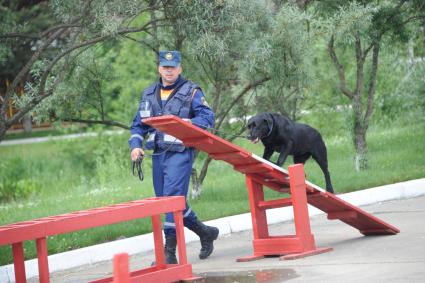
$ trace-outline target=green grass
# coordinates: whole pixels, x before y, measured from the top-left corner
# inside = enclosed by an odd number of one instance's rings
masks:
[[[153,196],[150,159],[146,159],[143,164],[145,179],[142,183],[130,173],[129,152],[127,146],[128,134],[111,136],[103,135],[97,137],[14,146],[0,147],[0,182],[6,178],[17,180],[35,180],[39,186],[39,190],[25,198],[0,203],[0,225],[91,208]],[[330,172],[336,193],[348,192],[401,181],[425,177],[425,162],[422,156],[425,138],[425,128],[420,124],[404,124],[387,127],[372,126],[369,131],[368,140],[370,169],[363,172],[355,172],[353,168],[353,147],[349,138],[341,135],[324,136],[328,148]],[[242,213],[250,211],[244,176],[234,171],[230,165],[214,160],[211,165],[199,199],[191,201],[191,205],[201,219],[206,220]],[[150,232],[150,219],[142,219],[119,224],[51,237],[48,242],[49,253],[52,254],[121,238]],[[324,179],[319,166],[311,159],[306,165],[307,179],[323,187]],[[261,144],[254,145],[242,139],[237,139],[236,143],[260,156],[263,150]],[[0,247],[0,266],[12,262],[10,247]],[[36,257],[34,242],[25,242],[26,259]],[[278,193],[266,189],[266,198],[276,198]],[[200,161],[195,165],[200,169]],[[7,171],[11,166],[16,169]],[[293,161],[289,160],[285,167]],[[277,159],[277,154],[271,158]]]

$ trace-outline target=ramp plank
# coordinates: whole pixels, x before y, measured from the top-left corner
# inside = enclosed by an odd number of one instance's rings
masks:
[[[179,139],[185,144],[207,153],[214,159],[221,160],[233,165],[234,169],[244,174],[255,176],[255,180],[265,186],[283,193],[288,193],[289,176],[287,171],[266,160],[251,153],[245,149],[221,138],[213,134],[175,116],[169,115],[145,119],[144,118],[143,122],[161,131],[174,136]],[[338,219],[347,224],[357,229],[364,235],[392,235],[400,232],[399,229],[383,221],[361,209],[345,201],[333,194],[329,193],[315,185],[307,182],[308,203],[327,213],[330,219]]]

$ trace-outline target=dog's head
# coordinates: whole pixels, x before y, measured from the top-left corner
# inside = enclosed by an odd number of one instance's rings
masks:
[[[247,127],[249,132],[247,136],[247,139],[251,140],[252,143],[256,143],[263,138],[267,137],[270,133],[272,129],[272,121],[270,115],[266,113],[262,113],[255,116],[251,117],[248,121]]]

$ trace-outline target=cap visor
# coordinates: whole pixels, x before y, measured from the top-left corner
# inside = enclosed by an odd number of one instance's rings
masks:
[[[160,62],[159,66],[166,67],[175,67],[179,66],[179,63],[175,62]]]

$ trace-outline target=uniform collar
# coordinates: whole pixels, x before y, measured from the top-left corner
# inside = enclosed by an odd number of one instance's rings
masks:
[[[180,75],[179,76],[175,82],[174,83],[174,84],[168,86],[164,86],[162,82],[162,78],[159,78],[159,85],[161,89],[166,90],[170,90],[178,88],[184,83],[187,81]]]

